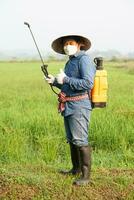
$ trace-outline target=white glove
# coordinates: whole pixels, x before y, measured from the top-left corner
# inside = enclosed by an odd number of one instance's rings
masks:
[[[53,83],[55,79],[55,77],[53,75],[49,74],[48,77],[50,78],[46,78],[44,75],[45,80],[49,83],[47,84],[53,84]]]
[[[60,73],[56,76],[56,79],[59,84],[63,84],[63,80],[66,76],[66,75],[63,70],[64,69],[60,69]]]

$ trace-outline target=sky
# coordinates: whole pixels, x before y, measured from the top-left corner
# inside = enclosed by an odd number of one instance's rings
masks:
[[[81,0],[14,0],[0,0],[0,51],[15,50],[27,50],[35,48],[28,28],[24,25],[24,21],[29,22],[38,44],[40,48],[44,50],[45,52],[52,51],[51,46],[52,41],[58,37],[63,35],[74,34],[82,35],[89,38],[92,44],[91,50],[97,50],[104,51],[112,49],[120,51],[121,53],[134,52],[134,0]]]

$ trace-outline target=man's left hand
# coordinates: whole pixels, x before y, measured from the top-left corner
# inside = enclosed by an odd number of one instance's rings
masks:
[[[66,76],[66,75],[62,69],[60,69],[60,73],[56,76],[57,81],[59,84],[63,84],[63,81]]]

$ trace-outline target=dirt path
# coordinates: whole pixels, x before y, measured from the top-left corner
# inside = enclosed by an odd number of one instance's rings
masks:
[[[0,200],[12,199],[15,200],[30,200],[35,199],[44,200],[42,199],[51,200],[109,200],[134,200],[134,170],[112,169],[111,170],[105,169],[97,169],[92,172],[92,180],[91,184],[84,187],[80,187],[72,186],[72,182],[75,177],[63,176],[56,171],[47,167],[34,166],[34,167],[30,166],[30,167],[26,166],[25,168],[21,168],[17,169],[13,168],[2,169],[0,177]]]

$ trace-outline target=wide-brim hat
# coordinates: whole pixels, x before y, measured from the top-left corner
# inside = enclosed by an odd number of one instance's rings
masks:
[[[64,41],[68,39],[72,39],[76,40],[76,41],[81,43],[82,44],[83,44],[80,49],[83,50],[87,51],[91,46],[91,42],[88,38],[78,35],[68,35],[60,37],[53,41],[51,46],[54,51],[61,54],[65,54],[63,47],[64,49]]]

